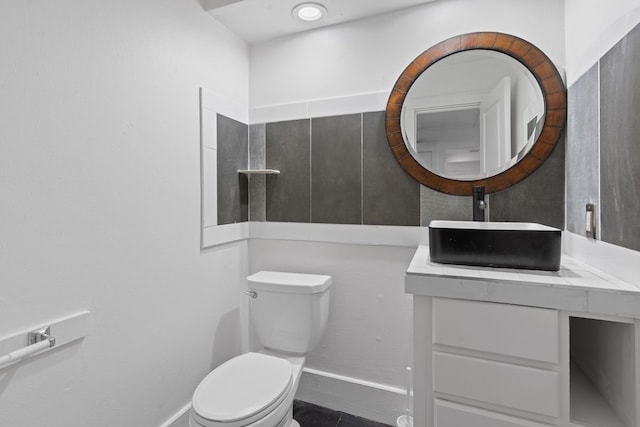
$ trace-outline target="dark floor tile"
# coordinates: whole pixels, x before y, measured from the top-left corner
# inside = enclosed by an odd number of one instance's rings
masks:
[[[293,411],[293,418],[303,427],[392,427],[385,424],[359,417],[339,411],[337,411],[313,404],[298,400],[294,400]]]
[[[352,415],[344,413],[343,412],[338,422],[337,427],[391,427],[386,424],[381,423]]]
[[[299,423],[301,427],[336,427],[340,418],[341,413],[333,410],[298,400],[295,399],[293,409],[293,418]]]

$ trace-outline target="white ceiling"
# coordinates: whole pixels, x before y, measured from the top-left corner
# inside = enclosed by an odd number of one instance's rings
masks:
[[[201,0],[202,5],[208,13],[242,38],[249,44],[255,44],[274,38],[364,18],[382,14],[430,2],[436,0],[312,0],[325,6],[329,12],[324,19],[313,23],[303,22],[292,16],[291,12],[293,8],[305,0]]]

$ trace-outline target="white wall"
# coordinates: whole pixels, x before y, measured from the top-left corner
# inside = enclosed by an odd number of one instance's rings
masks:
[[[412,297],[404,292],[404,275],[416,247],[399,247],[292,241],[251,239],[249,244],[250,258],[249,269],[251,273],[262,270],[288,271],[331,275],[333,280],[330,298],[330,313],[326,332],[317,347],[307,358],[307,367],[325,373],[340,375],[352,380],[369,381],[374,388],[381,386],[405,386],[405,366],[412,366],[411,334],[412,330]],[[386,407],[377,408],[386,418],[381,418],[376,414],[368,412],[373,409],[364,404],[362,408],[354,408],[352,402],[360,400],[358,395],[339,396],[339,391],[320,390],[320,394],[334,394],[338,404],[350,405],[334,408],[339,409],[351,408],[348,412],[391,423],[403,410],[392,395],[384,403]],[[358,393],[367,393],[366,387],[358,389]],[[331,401],[317,403],[331,406]],[[355,413],[359,409],[365,412]]]
[[[579,77],[587,71],[612,47],[640,22],[640,5],[637,0],[565,0],[566,42],[567,86],[571,86]]]
[[[250,273],[265,270],[288,271],[331,275],[333,280],[331,289],[330,314],[326,333],[317,348],[307,359],[307,367],[388,385],[404,385],[405,367],[411,364],[411,359],[409,338],[411,334],[411,296],[404,293],[404,275],[415,248],[353,245],[315,242],[303,242],[251,239],[250,244]]]
[[[448,0],[430,3],[388,15],[325,28],[251,46],[250,104],[252,108],[320,99],[389,91],[402,71],[415,57],[436,43],[454,35],[476,31],[498,31],[514,34],[529,41],[544,51],[562,72],[564,67],[564,4],[558,0],[487,0],[480,2],[472,0]]]
[[[0,426],[158,426],[187,404],[197,383],[214,365],[239,352],[240,288],[247,270],[247,243],[243,242],[200,252],[200,168],[198,88],[203,86],[248,108],[248,47],[205,14],[196,0],[137,0],[44,2],[31,0],[3,0],[0,5],[0,337],[83,308],[91,310],[92,330],[85,340],[0,372]]]

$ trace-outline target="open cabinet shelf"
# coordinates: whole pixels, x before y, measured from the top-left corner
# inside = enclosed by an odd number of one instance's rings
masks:
[[[636,415],[635,400],[635,328],[633,324],[620,321],[601,320],[579,317],[570,317],[570,420],[572,426],[591,427],[636,427],[634,420]]]
[[[570,377],[571,385],[570,389],[571,421],[574,426],[595,427],[628,427],[622,422],[606,400],[584,373],[575,363],[571,363],[570,368]]]

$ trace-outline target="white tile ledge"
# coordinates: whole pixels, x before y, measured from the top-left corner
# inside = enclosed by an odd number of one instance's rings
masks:
[[[409,226],[387,226],[306,223],[261,222],[249,222],[249,238],[256,239],[287,240],[350,244],[361,245],[415,247],[428,241],[428,231],[427,227]]]
[[[202,243],[202,248],[214,247],[242,240],[256,239],[302,241],[378,246],[394,246],[414,248],[429,241],[427,227],[409,226],[392,226],[358,225],[282,222],[244,222],[240,223],[208,227],[203,228]]]
[[[562,256],[561,269],[557,272],[458,266],[433,263],[429,260],[428,246],[420,245],[417,250],[407,270],[405,281],[405,292],[416,295],[445,297],[526,305],[599,314],[640,318],[640,279],[630,283],[613,276],[566,254]]]
[[[563,252],[587,264],[596,268],[607,272],[621,280],[632,283],[636,282],[640,282],[639,274],[640,270],[640,252],[604,242],[591,239],[566,231],[563,231]]]
[[[396,246],[414,248],[429,241],[429,237],[427,227],[419,227],[380,225],[338,224],[316,224],[296,222],[263,222],[251,221],[239,223],[205,227],[202,234],[202,249],[208,248],[248,239],[287,240],[374,246]]]

